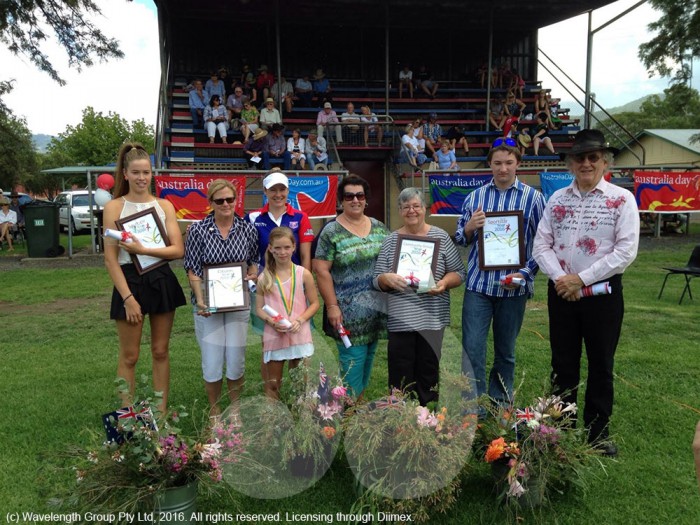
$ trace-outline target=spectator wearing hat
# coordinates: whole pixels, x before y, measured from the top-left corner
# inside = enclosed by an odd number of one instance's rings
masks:
[[[522,157],[512,138],[495,140],[487,158],[493,177],[491,181],[468,195],[464,202],[455,237],[457,243],[468,247],[467,278],[462,313],[462,373],[475,379],[477,396],[487,395],[497,403],[508,404],[512,401],[516,355],[516,342],[524,317],[527,299],[533,296],[537,265],[533,256],[533,244],[545,203],[543,194],[518,180],[517,173]],[[525,249],[524,259],[519,268],[495,268],[482,269],[479,237],[484,235],[487,213],[522,212],[522,232],[518,232],[523,238]],[[486,370],[488,333],[492,326],[494,355],[492,367],[487,378]],[[525,285],[511,283],[513,278],[524,279]]]
[[[275,106],[274,100],[269,96],[265,101],[265,107],[260,112],[259,120],[260,126],[270,132],[273,124],[282,124],[282,119],[278,109]]]
[[[203,116],[204,110],[209,102],[210,96],[203,87],[201,79],[195,79],[192,83],[194,87],[189,93],[189,105],[193,124],[193,128],[202,128],[204,120]]]
[[[343,141],[342,136],[342,128],[338,125],[339,121],[337,114],[332,108],[331,102],[324,102],[322,110],[318,112],[316,124],[317,126],[317,132],[319,137],[323,137],[325,128],[329,128],[329,131],[335,130],[337,144],[342,144]]]
[[[617,447],[609,438],[609,422],[613,407],[613,365],[624,313],[622,273],[636,258],[639,240],[639,215],[634,195],[627,190],[606,181],[604,177],[612,165],[613,157],[620,150],[610,147],[600,130],[585,129],[578,132],[568,153],[561,155],[575,178],[570,185],[555,192],[548,201],[535,239],[533,255],[539,266],[548,277],[548,304],[552,370],[551,377],[555,393],[562,396],[565,402],[576,402],[580,376],[582,345],[585,341],[588,368],[583,416],[584,424],[588,431],[588,440],[608,456],[617,455]],[[582,288],[599,283],[610,283],[610,293],[582,298]]]
[[[283,165],[285,170],[289,169],[291,158],[286,149],[286,142],[283,135],[284,127],[280,124],[276,123],[271,126],[271,133],[268,134],[266,140],[266,146],[264,152],[263,161],[264,169],[269,169],[270,165],[270,159],[283,159],[284,164]]]
[[[14,251],[12,240],[12,230],[17,224],[17,214],[10,209],[10,201],[5,197],[0,197],[0,247],[5,240],[8,244],[8,251]]]
[[[274,75],[268,71],[267,65],[261,65],[258,70],[258,75],[256,79],[256,88],[261,94],[262,99],[265,100],[270,96],[270,89],[274,83]]]
[[[269,169],[269,160],[265,168],[265,162],[267,142],[266,138],[269,132],[259,127],[245,143],[243,149],[248,162],[248,166],[252,169]]]
[[[310,169],[318,169],[317,166],[320,165],[326,167],[330,164],[330,159],[327,152],[327,144],[325,139],[314,131],[309,131],[305,148],[306,158]]]
[[[214,95],[218,95],[223,105],[226,99],[226,92],[224,82],[220,79],[217,71],[210,71],[210,79],[206,83],[204,88],[207,93],[210,97]]]
[[[442,140],[442,128],[437,122],[437,113],[434,112],[429,114],[427,122],[423,126],[423,136],[425,140],[425,146],[430,157],[434,156]]]
[[[314,95],[317,99],[319,106],[328,102],[332,102],[332,89],[329,80],[325,76],[323,70],[319,68],[316,71],[313,77],[313,91]]]
[[[308,75],[305,75],[301,78],[297,79],[294,90],[295,95],[300,102],[302,107],[312,107],[313,91],[313,86],[310,80]]]

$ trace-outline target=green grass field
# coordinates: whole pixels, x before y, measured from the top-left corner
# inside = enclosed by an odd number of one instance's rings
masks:
[[[695,300],[678,305],[683,278],[672,276],[660,301],[656,299],[664,275],[660,266],[683,265],[700,237],[696,224],[692,236],[643,240],[638,258],[624,276],[626,315],[616,361],[616,400],[611,429],[620,448],[620,456],[590,478],[587,492],[563,495],[550,507],[522,514],[524,523],[599,524],[695,524],[700,522],[700,500],[690,447],[695,424],[700,417],[700,399],[697,386],[700,375],[700,286],[694,282]],[[0,509],[4,523],[8,512],[48,512],[47,500],[73,481],[73,473],[55,470],[53,458],[71,443],[88,443],[86,429],[101,430],[100,415],[117,407],[113,387],[117,357],[117,341],[114,324],[107,318],[111,287],[105,268],[3,270],[0,266],[0,318],[2,326],[0,400]],[[282,512],[297,513],[348,513],[354,501],[352,475],[344,458],[340,454],[327,474],[309,490],[284,499],[255,498],[234,493],[217,499],[199,498],[198,505],[201,512],[244,513]],[[529,303],[517,350],[517,374],[522,380],[525,401],[540,393],[549,375],[548,326],[544,277],[538,276],[536,296]],[[189,307],[179,309],[171,341],[171,403],[204,408],[206,403],[201,376],[200,358]],[[459,502],[448,514],[432,516],[432,524],[497,524],[510,522],[504,510],[497,505],[488,468],[474,460],[464,472]],[[462,289],[453,291],[452,324],[443,354],[443,367],[457,370],[461,358],[458,347]],[[261,396],[259,336],[249,335],[246,396]],[[381,397],[386,391],[386,344],[379,349],[368,397]],[[317,353],[327,360],[335,357],[325,337],[319,335]],[[147,330],[139,372],[150,372]],[[177,273],[186,284],[179,262],[174,264]],[[194,410],[195,417],[204,417],[202,411]],[[80,244],[88,236],[78,236]]]

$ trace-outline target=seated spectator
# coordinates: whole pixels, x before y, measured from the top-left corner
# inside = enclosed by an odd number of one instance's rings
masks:
[[[325,102],[322,110],[318,112],[316,124],[319,137],[323,137],[325,128],[329,127],[329,131],[335,130],[337,144],[342,144],[342,130],[340,126],[336,125],[339,121],[336,112],[333,110],[330,102]]]
[[[258,70],[258,75],[256,81],[256,87],[258,92],[260,93],[263,100],[267,100],[270,96],[270,89],[274,82],[274,75],[268,71],[267,65],[261,65]]]
[[[229,127],[228,111],[225,107],[221,105],[221,100],[219,95],[212,95],[209,104],[204,111],[204,119],[210,143],[214,143],[217,129],[219,133],[222,141],[225,145],[227,142],[227,131]]]
[[[402,94],[405,85],[408,88],[409,98],[413,99],[413,74],[408,65],[404,63],[403,69],[399,73],[399,98],[402,98]]]
[[[445,139],[449,142],[451,150],[456,151],[457,147],[459,146],[463,148],[466,154],[468,154],[469,150],[468,142],[465,133],[465,129],[457,125],[453,125],[448,131],[445,137]]]
[[[365,147],[369,147],[369,135],[376,135],[377,137],[378,146],[382,146],[383,136],[383,129],[381,125],[377,124],[378,125],[368,125],[364,126],[364,143]],[[378,118],[375,113],[371,112],[370,107],[366,104],[361,107],[361,116],[360,121],[369,124],[378,123]]]
[[[489,67],[487,61],[483,61],[476,71],[476,76],[479,80],[481,89],[484,89],[485,85],[485,81],[489,74]]]
[[[516,69],[512,69],[512,76],[511,85],[507,88],[511,91],[513,91],[517,98],[522,99],[525,86],[525,81]]]
[[[521,114],[521,110],[516,108],[512,114],[507,117],[503,128],[503,137],[509,138],[513,138],[518,132],[519,119]]]
[[[302,107],[312,107],[313,90],[313,86],[309,79],[309,75],[305,75],[301,78],[297,79],[295,86],[295,94],[300,102]]]
[[[498,68],[498,79],[499,85],[497,86],[501,89],[506,88],[511,84],[512,80],[512,74],[509,61],[502,61]]]
[[[433,76],[431,71],[423,64],[420,67],[418,72],[416,76],[416,88],[422,90],[429,98],[434,99],[438,88],[439,84],[434,81]]]
[[[325,139],[313,131],[309,131],[306,143],[306,150],[305,148],[306,158],[310,169],[316,169],[319,164],[325,167],[331,164],[327,151],[327,147]]]
[[[323,70],[318,68],[313,78],[313,92],[317,100],[319,106],[328,102],[332,102],[332,89],[329,81],[325,76]]]
[[[196,129],[203,127],[204,118],[203,117],[204,111],[209,101],[210,95],[204,90],[201,79],[195,79],[193,82],[194,89],[189,92],[189,103],[192,120],[193,128]]]
[[[423,130],[423,126],[424,122],[421,118],[416,118],[412,124],[413,130],[413,136],[417,142],[418,153],[425,153],[426,143]]]
[[[275,104],[274,100],[269,96],[265,101],[265,107],[260,111],[259,116],[259,125],[268,131],[271,131],[272,124],[282,124],[282,120],[279,111],[275,108]]]
[[[518,110],[521,112],[525,109],[526,105],[523,101],[517,98],[516,97],[513,91],[508,91],[506,96],[504,108],[506,117],[512,116],[515,111]]]
[[[217,71],[210,71],[210,79],[206,83],[204,88],[210,97],[214,95],[218,95],[222,104],[226,99],[226,92],[224,83],[220,79]]]
[[[18,229],[25,229],[25,222],[23,213],[22,208],[24,207],[20,205],[19,200],[19,195],[13,191],[10,196],[10,209],[15,212],[17,217],[17,221],[16,225]],[[0,192],[1,195],[1,189]]]
[[[259,126],[259,112],[252,104],[250,100],[245,96],[243,99],[243,109],[241,112],[241,131],[244,138],[244,142],[248,140],[250,133],[255,133]]]
[[[270,128],[271,133],[267,135],[265,154],[263,158],[264,164],[264,169],[270,169],[270,159],[283,159],[283,169],[289,169],[290,157],[286,150],[286,142],[284,136],[283,137],[284,126],[278,123],[274,123]]]
[[[218,76],[220,80],[223,84],[225,86],[228,81],[228,77],[229,73],[227,68],[225,66],[221,66],[218,71]]]
[[[454,151],[450,149],[449,141],[445,140],[441,143],[439,150],[433,154],[433,160],[437,163],[439,168],[445,170],[455,170],[459,169]]]
[[[288,82],[284,76],[282,76],[279,82],[274,83],[271,88],[271,95],[275,102],[280,106],[280,110],[284,109],[288,115],[292,110],[294,91],[292,84]]]
[[[265,157],[267,157],[266,149],[267,143],[266,138],[268,134],[266,130],[258,128],[253,134],[245,143],[243,147],[246,158],[248,162],[248,166],[252,169],[260,170],[261,169],[269,170],[269,160],[265,168]]]
[[[306,148],[306,141],[301,136],[300,128],[295,128],[292,132],[292,136],[287,141],[287,150],[290,160],[290,167],[292,170],[305,169],[306,161],[306,156],[305,152]]]
[[[539,112],[536,117],[536,122],[535,133],[533,136],[533,145],[534,155],[537,156],[539,151],[540,144],[544,144],[553,156],[555,153],[554,147],[550,138],[548,135],[549,128],[547,120],[547,114],[544,112]]]
[[[535,115],[544,112],[547,117],[547,122],[549,129],[553,129],[554,126],[551,120],[551,115],[550,106],[549,102],[547,98],[547,94],[546,90],[542,89],[538,93],[535,99],[534,106],[534,111]]]
[[[243,89],[241,86],[235,85],[232,92],[228,97],[226,102],[226,106],[229,116],[229,120],[235,121],[239,121],[240,119],[243,108],[243,98],[244,100]],[[238,129],[238,123],[233,125],[234,129]]]
[[[415,129],[413,124],[408,124],[405,129],[405,133],[402,137],[402,160],[411,164],[414,168],[418,169],[426,162],[427,158],[424,153],[419,151],[419,146],[418,139],[416,139],[414,135]]]
[[[346,133],[346,137],[355,136],[359,131],[360,126],[352,123],[359,123],[361,120],[361,115],[355,112],[354,104],[350,101],[347,105],[347,111],[341,114],[341,122],[347,125],[343,127]],[[354,140],[352,143],[355,144]]]
[[[505,107],[504,102],[502,97],[498,97],[493,99],[490,106],[489,117],[489,121],[496,131],[501,131],[506,119],[505,112]]]
[[[442,128],[437,122],[437,113],[431,113],[428,118],[428,122],[423,125],[423,136],[425,140],[425,146],[428,152],[431,157],[435,154],[438,149],[442,139]]]
[[[10,202],[6,197],[2,196],[0,199],[0,248],[5,240],[8,244],[8,251],[14,251],[12,240],[12,230],[17,224],[17,216],[15,212],[10,209]]]

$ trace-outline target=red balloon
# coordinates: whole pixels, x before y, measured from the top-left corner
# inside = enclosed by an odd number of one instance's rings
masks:
[[[111,174],[107,173],[103,173],[97,177],[97,184],[98,188],[108,191],[112,189],[115,183],[114,178]]]

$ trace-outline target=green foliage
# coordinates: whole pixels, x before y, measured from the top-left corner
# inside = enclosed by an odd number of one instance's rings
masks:
[[[88,17],[101,14],[99,7],[91,0],[16,0],[0,2],[0,40],[13,54],[26,56],[40,69],[61,85],[66,84],[41,48],[49,38],[55,37],[67,53],[69,65],[79,71],[85,66],[92,66],[94,56],[102,61],[112,58],[123,58],[123,53],[119,50],[118,42],[105,36]],[[48,26],[54,35],[41,29]]]
[[[691,78],[690,60],[700,54],[700,10],[697,2],[690,2],[682,0],[650,0],[650,4],[662,14],[658,20],[648,25],[650,32],[656,32],[656,36],[649,41],[640,45],[638,55],[644,65],[648,69],[649,77],[657,74],[661,76],[672,77],[672,83],[685,83]]]
[[[700,129],[700,95],[697,90],[688,87],[683,84],[675,84],[664,90],[664,96],[654,95],[643,102],[639,112],[625,112],[615,115],[615,119],[634,136],[645,129]],[[615,124],[609,119],[605,119],[596,127],[605,132],[608,127],[616,128]],[[611,135],[610,140],[611,144],[616,147],[622,146],[622,142]]]
[[[47,149],[49,161],[56,161],[63,165],[77,164],[82,165],[105,165],[116,161],[116,155],[122,143],[127,140],[135,141],[141,143],[149,152],[153,152],[155,142],[153,126],[147,125],[142,119],[130,123],[116,113],[110,112],[106,115],[101,112],[97,112],[89,106],[83,110],[82,122],[74,126],[68,125],[66,130],[53,139]]]
[[[37,159],[31,139],[31,133],[27,127],[25,120],[8,113],[0,112],[0,186],[5,190],[10,190],[12,185],[19,182],[36,171],[37,167]]]

